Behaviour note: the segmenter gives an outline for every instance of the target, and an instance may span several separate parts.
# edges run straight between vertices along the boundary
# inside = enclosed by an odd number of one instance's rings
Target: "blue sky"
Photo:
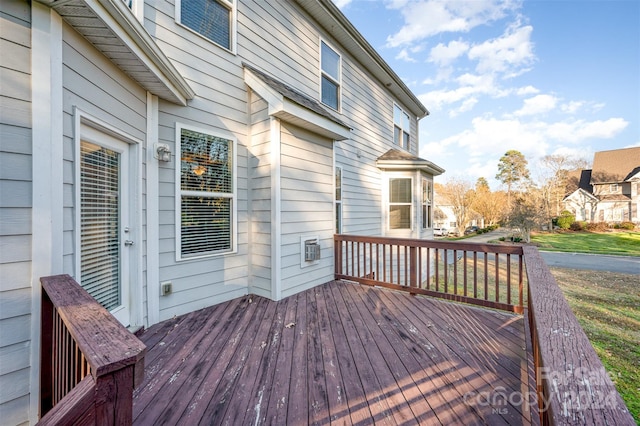
[[[533,177],[539,168],[536,161],[546,154],[569,154],[591,160],[594,152],[640,145],[640,1],[582,0],[578,1],[560,0],[332,0],[432,113],[420,122],[420,156],[434,162],[448,170],[438,181],[456,176],[474,182],[480,176],[487,178],[495,190],[498,186],[494,179],[499,158],[509,149],[519,150],[528,158]]]

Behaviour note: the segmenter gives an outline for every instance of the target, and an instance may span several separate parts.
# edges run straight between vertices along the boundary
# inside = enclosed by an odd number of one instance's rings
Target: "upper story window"
[[[399,146],[405,149],[410,150],[410,119],[408,114],[401,109],[398,105],[394,104],[394,143]]]
[[[202,36],[228,50],[233,50],[233,44],[235,4],[235,0],[176,0],[176,21]]]
[[[236,163],[235,158],[236,144],[235,140],[206,131],[186,127],[177,123],[177,150],[180,160],[176,167],[176,183],[177,197],[176,206],[177,256],[178,260],[231,252],[235,250],[236,196]]]
[[[321,102],[335,110],[339,110],[341,70],[341,59],[340,55],[323,41],[321,41],[321,56],[320,60],[321,64]]]
[[[412,205],[412,178],[389,178],[389,229],[411,229]]]
[[[619,190],[619,185],[617,184],[611,184],[610,187],[610,193],[617,193]]]

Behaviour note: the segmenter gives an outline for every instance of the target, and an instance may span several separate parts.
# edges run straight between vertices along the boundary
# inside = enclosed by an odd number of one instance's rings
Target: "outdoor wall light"
[[[155,144],[155,155],[154,157],[160,161],[165,162],[170,162],[171,160],[171,152],[170,148],[168,144],[163,144],[157,143],[159,144]]]

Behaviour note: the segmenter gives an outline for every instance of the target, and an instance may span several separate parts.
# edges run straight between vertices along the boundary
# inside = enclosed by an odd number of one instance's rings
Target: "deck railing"
[[[424,240],[334,235],[335,279],[349,280],[364,284],[384,287],[525,314],[527,318],[528,346],[531,352],[536,385],[535,395],[512,395],[508,397],[526,404],[533,404],[532,413],[538,413],[542,425],[589,424],[635,425],[632,417],[545,263],[535,246],[508,246]],[[527,294],[523,295],[524,270],[526,269]],[[527,309],[522,306],[526,297]]]
[[[143,343],[127,330],[105,309],[99,304],[75,281],[68,274],[41,278],[42,290],[41,331],[41,367],[40,424],[51,425],[65,424],[126,425],[132,423],[132,398],[134,388],[141,383],[144,376],[144,356],[146,349]]]
[[[570,308],[562,292],[536,247],[532,246],[523,246],[523,250],[528,281],[527,316],[531,339],[536,375],[538,404],[541,420],[543,425],[580,424],[636,425],[634,421],[609,375]]]
[[[441,241],[357,236],[349,235],[335,235],[335,278],[356,281],[364,284],[380,286],[408,291],[414,294],[421,294],[519,313],[524,311],[524,277],[522,251],[521,246],[506,246],[491,244],[475,244]]]

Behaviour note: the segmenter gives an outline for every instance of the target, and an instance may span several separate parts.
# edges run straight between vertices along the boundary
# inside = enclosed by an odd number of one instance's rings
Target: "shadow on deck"
[[[334,281],[276,302],[254,296],[248,296],[156,324],[144,332],[140,339],[147,345],[145,380],[134,393],[133,418],[136,424],[302,424],[338,422],[342,424],[508,424],[512,425],[538,423],[538,414],[529,412],[528,395],[535,394],[535,384],[530,388],[532,367],[527,359],[523,316],[339,281]]]

